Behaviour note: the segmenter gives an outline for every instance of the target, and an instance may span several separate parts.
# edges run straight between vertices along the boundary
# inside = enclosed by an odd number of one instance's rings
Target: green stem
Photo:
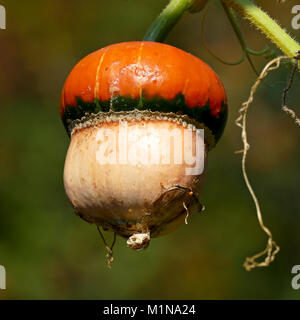
[[[231,7],[236,10],[239,14],[243,16],[247,19],[253,24],[281,50],[285,55],[293,57],[300,49],[300,45],[285,31],[266,13],[252,2],[253,1],[247,0],[222,0],[226,5]]]
[[[288,56],[292,57],[296,55],[296,53],[300,51],[300,45],[265,12],[250,0],[221,0],[225,5],[232,8],[247,19],[278,47],[282,52]],[[207,1],[199,0],[171,0],[167,6],[153,23],[144,37],[144,41],[155,41],[162,42],[181,17],[183,13],[197,4],[199,6],[200,10]],[[248,52],[252,54],[249,50]]]
[[[241,45],[243,51],[248,61],[256,75],[258,75],[258,73],[250,57],[250,51],[252,52],[256,52],[253,50],[249,49],[246,42],[240,29],[236,15],[233,9],[229,7],[226,6],[224,2],[222,2],[223,7],[226,14],[229,20],[238,39]]]
[[[153,41],[162,42],[181,17],[186,10],[190,7],[194,0],[171,0],[167,6],[157,18],[150,27],[144,38],[145,41]]]
[[[270,50],[270,48],[268,46],[263,49],[259,51],[253,50],[250,48],[248,46],[240,29],[240,28],[235,12],[232,8],[226,6],[224,2],[222,2],[223,7],[225,12],[227,15],[235,33],[240,43],[242,48],[246,53],[254,55],[260,56],[264,54]]]

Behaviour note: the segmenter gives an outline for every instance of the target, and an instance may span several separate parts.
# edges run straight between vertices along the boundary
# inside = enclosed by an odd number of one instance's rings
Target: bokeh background
[[[270,227],[282,250],[270,267],[247,272],[242,267],[245,258],[265,248],[267,238],[258,225],[255,209],[242,177],[241,168],[241,156],[233,153],[241,147],[240,130],[234,122],[241,104],[247,97],[256,76],[247,62],[237,66],[224,65],[210,55],[204,47],[200,32],[203,13],[185,15],[171,33],[166,42],[197,55],[211,65],[220,76],[227,90],[230,110],[228,124],[224,135],[218,146],[210,153],[206,186],[202,198],[207,210],[203,213],[190,218],[190,223],[170,235],[153,240],[149,248],[142,252],[134,252],[127,248],[124,239],[119,239],[114,251],[115,261],[111,271],[106,268],[104,247],[95,227],[86,223],[75,216],[65,196],[62,177],[65,156],[69,141],[58,114],[60,92],[66,77],[76,62],[92,51],[112,43],[141,39],[152,21],[166,4],[167,0],[63,0],[26,1],[0,0],[7,10],[7,30],[0,30],[0,262],[7,269],[7,291],[0,291],[0,299],[281,299],[300,299],[300,292],[291,288],[291,266],[300,264],[299,129],[280,109],[282,93],[291,70],[284,67],[270,75],[259,90],[249,113],[249,138],[251,147],[247,164],[249,175],[259,197],[266,225]],[[207,14],[205,35],[208,46],[219,56],[229,61],[238,60],[241,54],[241,49],[220,4],[215,0]],[[262,6],[299,40],[300,32],[291,28],[291,7],[300,1],[289,1],[280,5],[274,0],[256,2]],[[240,21],[250,47],[260,49],[269,42],[245,22]],[[289,105],[299,110],[299,77],[297,77],[289,94]],[[254,57],[254,63],[259,71],[267,61],[264,57]]]

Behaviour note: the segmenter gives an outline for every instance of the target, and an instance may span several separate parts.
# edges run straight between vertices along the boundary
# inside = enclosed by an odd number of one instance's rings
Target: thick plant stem
[[[250,0],[222,0],[225,4],[231,7],[236,10],[239,14],[243,16],[247,19],[254,25],[267,37],[286,55],[291,57],[295,56],[300,49],[300,45],[285,31],[265,12],[256,5]]]
[[[194,0],[172,0],[153,23],[144,37],[144,41],[153,41],[162,42],[181,17],[186,10],[194,3]]]

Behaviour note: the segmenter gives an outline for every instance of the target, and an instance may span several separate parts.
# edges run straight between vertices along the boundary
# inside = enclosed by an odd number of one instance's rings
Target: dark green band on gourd
[[[184,95],[180,93],[173,100],[167,100],[159,97],[155,97],[150,99],[143,97],[138,99],[134,99],[130,97],[126,97],[115,95],[111,100],[101,101],[97,99],[93,102],[84,102],[81,98],[77,98],[77,106],[66,106],[62,119],[64,125],[67,131],[68,131],[69,122],[75,120],[82,118],[87,113],[93,113],[115,111],[131,111],[135,109],[156,111],[165,112],[170,112],[188,115],[190,118],[194,119],[200,123],[202,123],[211,130],[215,138],[216,142],[220,139],[225,127],[227,119],[227,106],[225,102],[222,102],[221,109],[217,116],[212,116],[208,100],[205,106],[191,108],[186,105]]]

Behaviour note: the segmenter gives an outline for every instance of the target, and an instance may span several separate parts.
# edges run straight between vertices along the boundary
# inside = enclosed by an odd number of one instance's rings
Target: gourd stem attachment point
[[[153,23],[145,35],[143,41],[150,41],[163,42],[169,33],[176,24],[183,14],[190,6],[194,0],[171,0],[167,6],[161,13]]]
[[[149,246],[150,240],[150,231],[143,233],[136,233],[129,237],[127,241],[127,243],[128,247],[136,251],[141,251],[139,250],[145,249]]]

